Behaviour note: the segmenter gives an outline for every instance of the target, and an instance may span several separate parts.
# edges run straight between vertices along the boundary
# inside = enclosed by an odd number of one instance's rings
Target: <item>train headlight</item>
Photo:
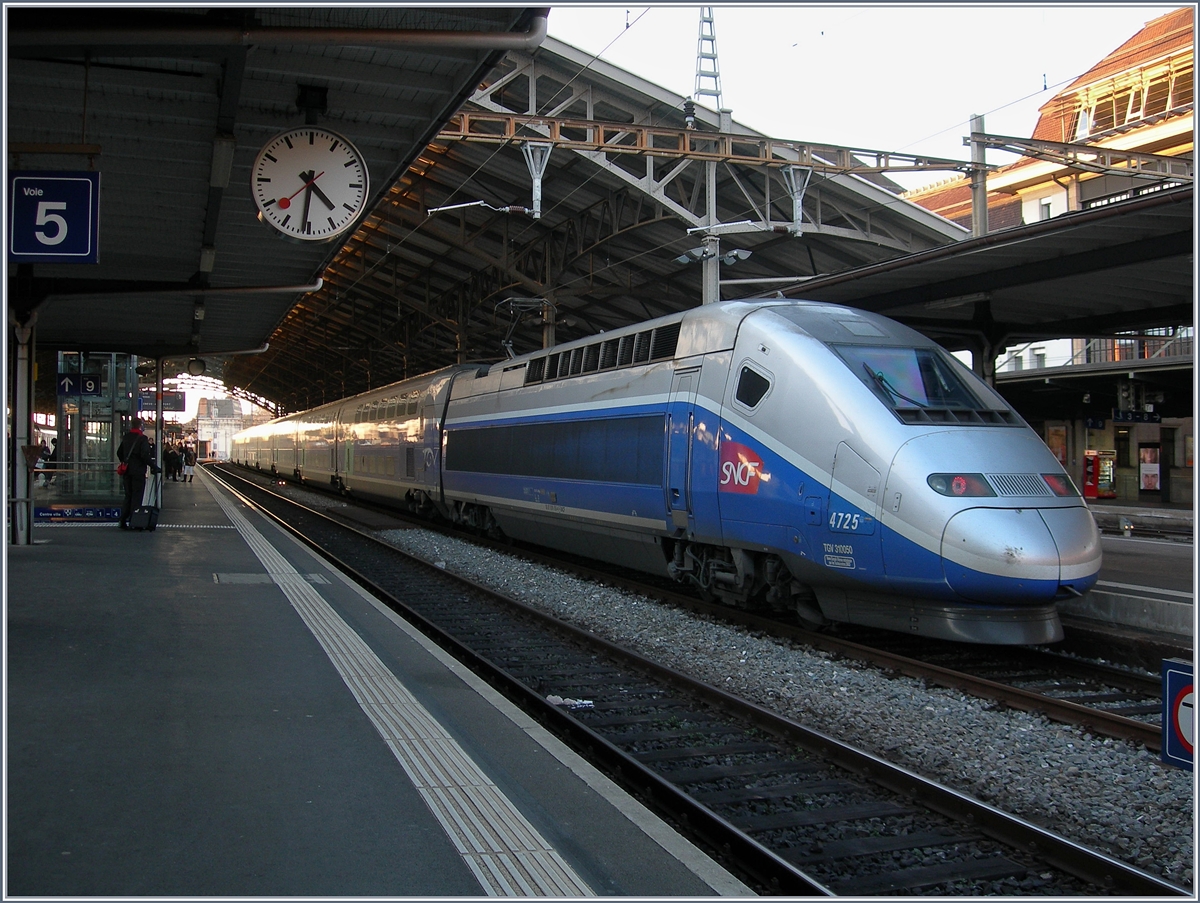
[[[963,474],[944,473],[930,475],[927,480],[928,484],[935,492],[950,497],[993,497],[997,495],[982,474],[962,473]]]
[[[1041,474],[1043,479],[1057,497],[1079,497],[1079,492],[1067,474],[1055,474]]]

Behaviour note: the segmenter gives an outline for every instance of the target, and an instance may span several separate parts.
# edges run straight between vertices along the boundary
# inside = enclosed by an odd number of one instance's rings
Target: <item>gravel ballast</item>
[[[1039,715],[1010,710],[911,678],[887,676],[874,667],[832,658],[825,652],[761,636],[639,596],[427,530],[386,530],[377,535],[396,547],[501,592],[712,685],[718,686],[818,730],[1181,886],[1191,887],[1193,880],[1193,774],[1162,764],[1156,754],[1130,742],[1090,736],[1079,728],[1052,723]]]

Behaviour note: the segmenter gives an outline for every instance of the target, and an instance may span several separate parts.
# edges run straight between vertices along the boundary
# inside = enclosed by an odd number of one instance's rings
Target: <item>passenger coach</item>
[[[672,576],[730,604],[794,610],[810,623],[851,622],[924,635],[983,642],[1050,642],[1062,637],[1054,600],[1090,589],[1100,567],[1099,534],[1074,485],[1042,442],[1000,396],[936,344],[893,320],[835,305],[785,300],[722,302],[494,364],[453,367],[253,428],[234,438],[235,461],[395,503],[491,533]]]

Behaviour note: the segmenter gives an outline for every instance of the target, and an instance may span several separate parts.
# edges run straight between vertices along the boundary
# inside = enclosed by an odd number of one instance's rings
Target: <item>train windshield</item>
[[[927,348],[868,346],[833,346],[856,375],[891,408],[947,408],[981,410],[987,408],[967,386],[963,379],[937,349]]]

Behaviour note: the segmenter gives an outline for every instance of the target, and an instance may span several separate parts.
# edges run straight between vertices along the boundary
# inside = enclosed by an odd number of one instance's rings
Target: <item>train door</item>
[[[350,474],[353,457],[354,435],[353,425],[355,413],[354,409],[347,407],[341,407],[338,411],[335,418],[334,432],[335,442],[332,450],[333,454],[333,481],[341,485]]]
[[[691,495],[692,448],[695,419],[695,403],[700,371],[698,367],[675,372],[668,407],[667,430],[668,453],[667,458],[667,508],[672,527],[679,529],[689,528],[693,513]]]
[[[878,528],[880,509],[881,483],[879,472],[845,443],[841,442],[836,449],[829,502],[824,526],[827,539],[822,548],[824,564],[828,567],[860,572],[859,576],[882,575],[881,532]]]
[[[421,444],[417,452],[417,469],[428,489],[437,489],[439,501],[444,501],[444,489],[442,485],[441,468],[444,420],[443,411],[439,410],[436,387],[423,391],[419,406]]]
[[[450,374],[448,378],[436,384],[428,394],[422,408],[422,432],[431,438],[425,450],[426,474],[425,482],[431,489],[436,486],[438,501],[445,502],[444,470],[443,466],[445,449],[445,426],[456,380],[467,377],[474,370],[459,370]]]

